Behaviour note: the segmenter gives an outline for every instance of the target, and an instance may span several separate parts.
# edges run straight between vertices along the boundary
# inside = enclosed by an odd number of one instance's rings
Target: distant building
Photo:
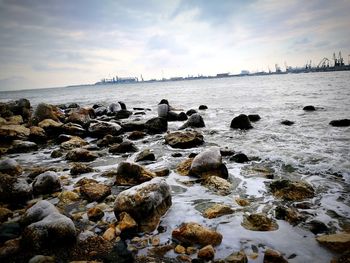
[[[216,77],[221,78],[225,77],[229,77],[229,73],[218,73],[216,76]]]
[[[241,75],[248,75],[251,73],[247,70],[242,70],[240,74]]]

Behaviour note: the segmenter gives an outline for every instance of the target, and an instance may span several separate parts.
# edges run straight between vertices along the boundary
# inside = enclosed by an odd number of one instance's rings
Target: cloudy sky
[[[350,51],[350,0],[288,0],[284,1],[278,0],[257,1],[251,0],[119,0],[112,1],[86,0],[0,0],[0,90],[53,87],[75,84],[93,83],[105,77],[120,76],[138,76],[143,75],[144,79],[202,74],[210,75],[222,72],[239,73],[243,68],[252,71],[274,69],[275,62],[284,67],[285,62],[290,66],[304,65],[310,58],[315,65],[325,56],[331,58],[334,51],[342,51],[347,64]]]

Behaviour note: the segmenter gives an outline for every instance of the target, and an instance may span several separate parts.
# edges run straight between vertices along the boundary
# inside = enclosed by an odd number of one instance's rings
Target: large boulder
[[[115,184],[118,185],[135,185],[143,183],[152,179],[156,176],[155,173],[152,172],[148,170],[142,166],[135,163],[127,162],[120,162],[118,166],[116,174],[116,179]]]
[[[146,127],[148,133],[152,134],[156,134],[163,133],[167,131],[168,127],[167,119],[165,118],[156,117],[146,121],[145,125],[145,129]]]
[[[196,131],[190,131],[182,132],[178,131],[176,132],[168,133],[165,137],[165,143],[169,145],[174,148],[179,148],[183,149],[195,147],[200,145],[204,143],[203,135],[200,133]]]
[[[319,243],[336,252],[343,252],[347,250],[349,250],[350,244],[350,233],[342,232],[343,233],[339,233],[327,235],[323,235],[316,238],[316,239]]]
[[[15,159],[6,158],[1,160],[0,161],[0,173],[7,174],[11,176],[16,176],[21,174],[23,170],[20,165],[19,165]]]
[[[27,139],[30,134],[30,130],[24,126],[22,125],[1,125],[0,128],[0,140],[3,141],[18,139]]]
[[[19,140],[14,140],[11,145],[12,146],[8,149],[7,153],[25,153],[38,150],[38,146],[35,142]]]
[[[56,173],[52,171],[48,171],[41,174],[36,177],[33,183],[33,190],[34,194],[39,194],[37,195],[44,194],[50,194],[58,191],[61,190],[61,184],[59,179]]]
[[[47,134],[56,135],[60,133],[61,133],[62,129],[63,123],[56,121],[52,119],[45,119],[38,123],[38,126],[43,129],[44,129]]]
[[[98,122],[91,124],[88,130],[91,136],[99,138],[103,138],[104,136],[108,134],[113,135],[118,135],[121,133],[122,129],[122,128],[119,124],[110,122],[98,121],[100,122]]]
[[[214,146],[207,149],[202,152],[196,156],[195,157],[192,162],[190,170],[190,174],[196,176],[203,178],[205,178],[209,176],[218,176],[226,179],[228,176],[228,171],[226,167],[222,162],[222,159],[219,147]]]
[[[87,131],[79,124],[71,122],[67,122],[69,123],[66,123],[61,127],[64,134],[72,135],[84,137],[86,135]]]
[[[14,115],[21,115],[24,121],[28,121],[31,115],[31,110],[30,112],[31,106],[29,100],[23,98],[16,101],[8,103],[9,109]]]
[[[44,103],[41,103],[37,105],[34,115],[38,122],[40,122],[46,119],[51,119],[58,122],[64,118],[64,114],[58,107]]]
[[[234,129],[238,129],[247,130],[253,128],[249,119],[247,115],[243,114],[240,114],[240,115],[232,119],[230,127]]]
[[[350,119],[341,119],[337,120],[333,120],[329,123],[331,126],[338,127],[346,127],[350,126]]]
[[[19,177],[15,177],[5,174],[0,173],[0,202],[15,204],[26,202],[28,200],[32,197],[32,188],[25,179],[26,178]]]
[[[95,116],[95,114],[94,110],[90,108],[91,109],[80,108],[80,109],[72,111],[69,115],[67,119],[67,122],[70,122],[78,124],[84,127],[88,127],[91,121],[91,117],[89,116]]]
[[[178,129],[184,129],[189,127],[194,128],[200,128],[205,127],[205,124],[203,119],[201,115],[197,113],[193,114],[188,118],[188,120]]]
[[[47,135],[44,129],[37,126],[32,126],[31,125],[30,130],[29,140],[33,141],[37,143],[42,143],[46,141],[47,141]]]
[[[77,162],[89,162],[95,160],[98,156],[97,154],[85,149],[79,148],[75,148],[77,149],[70,150],[66,155],[66,159],[70,161]]]
[[[292,181],[284,179],[283,180],[279,180],[275,181],[270,184],[270,189],[274,196],[289,201],[301,201],[305,199],[314,197],[315,193],[313,187],[309,184],[305,182],[299,181]]]
[[[155,230],[159,223],[161,218],[168,210],[172,203],[170,187],[163,178],[155,178],[150,181],[140,184],[122,192],[117,196],[114,207],[114,212],[117,218],[119,217],[120,213],[125,212],[129,214],[138,224],[138,230],[142,232],[151,232]]]
[[[191,222],[187,223],[183,223],[179,228],[174,229],[172,233],[172,237],[176,240],[185,245],[203,245],[201,246],[211,245],[215,246],[221,244],[223,236],[219,233],[215,231],[205,227],[197,223]]]

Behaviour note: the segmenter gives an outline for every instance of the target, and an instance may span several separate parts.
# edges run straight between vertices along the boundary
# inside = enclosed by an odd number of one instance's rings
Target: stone
[[[190,116],[196,113],[197,113],[197,111],[193,109],[191,109],[187,111],[186,114],[188,116]]]
[[[31,116],[31,110],[30,112],[31,106],[30,102],[28,99],[22,98],[20,99],[15,101],[11,103],[8,103],[9,110],[15,115],[20,115],[23,119],[24,121],[28,121]]]
[[[2,223],[8,220],[9,217],[12,217],[13,213],[12,211],[4,207],[0,207],[0,223]]]
[[[119,219],[117,227],[119,228],[122,233],[125,233],[125,231],[129,231],[133,232],[137,230],[138,226],[137,222],[126,212],[121,212],[119,215]]]
[[[209,189],[221,195],[225,195],[223,196],[230,194],[232,189],[232,184],[226,180],[220,177],[216,176],[209,176],[203,181],[202,182],[203,185]]]
[[[220,204],[216,204],[212,206],[211,206],[204,211],[203,216],[206,218],[210,219],[219,217],[224,215],[231,214],[235,211],[230,207],[231,206]]]
[[[115,118],[118,119],[125,119],[129,118],[132,114],[133,113],[127,110],[121,109],[123,110],[121,110],[117,112],[116,111]]]
[[[83,198],[89,201],[90,202],[95,202],[93,201],[99,202],[103,200],[109,195],[111,194],[111,187],[108,186],[103,184],[95,183],[87,183],[89,184],[85,184],[80,187],[80,192]]]
[[[28,263],[55,263],[56,261],[54,257],[41,255],[37,255],[33,257],[32,257],[29,261]]]
[[[177,165],[176,170],[177,173],[184,176],[189,176],[190,174],[190,170],[193,160],[193,158],[188,158],[184,160]]]
[[[180,130],[183,129],[190,127],[193,128],[200,128],[205,127],[205,124],[203,119],[201,115],[197,113],[193,113],[184,124],[179,128]]]
[[[8,118],[7,123],[8,124],[16,125],[20,125],[23,124],[23,119],[21,115],[14,115],[16,116],[12,116]]]
[[[123,258],[119,258],[115,259],[107,260],[107,257],[112,253],[114,249],[113,247],[113,243],[107,240],[100,236],[93,235],[86,238],[78,241],[73,248],[72,251],[71,258],[77,260],[86,260],[91,263],[92,260],[101,259],[102,262],[118,262],[122,263],[133,262],[131,261],[123,261]],[[93,262],[96,263],[98,262]]]
[[[1,125],[0,128],[0,140],[4,141],[18,139],[26,139],[29,137],[30,133],[30,129],[29,129],[22,125]]]
[[[241,251],[235,252],[231,254],[227,257],[226,257],[224,262],[227,263],[248,263],[248,259],[244,251],[242,249]]]
[[[108,112],[108,111],[107,107],[101,106],[100,107],[94,108],[95,115],[98,116],[102,116],[107,114]]]
[[[174,252],[178,254],[185,254],[186,252],[186,248],[181,245],[177,245],[174,249]]]
[[[70,174],[73,175],[77,175],[85,173],[89,173],[95,171],[91,167],[85,164],[81,163],[73,163],[70,170]]]
[[[302,110],[307,111],[316,111],[316,108],[315,107],[311,105],[308,105],[302,108],[304,109]]]
[[[331,126],[338,127],[346,127],[350,126],[350,119],[341,119],[337,120],[333,120],[329,123]]]
[[[120,136],[115,136],[108,134],[101,139],[97,141],[97,146],[100,147],[105,147],[109,146],[113,144],[118,144],[123,142],[123,138]]]
[[[25,153],[34,151],[38,150],[38,145],[34,142],[19,140],[14,140],[12,143],[11,147],[8,149],[7,153]]]
[[[136,121],[122,122],[121,125],[124,131],[130,132],[133,131],[142,131],[146,129],[145,124],[145,123],[146,122],[138,120],[140,121]]]
[[[127,138],[131,140],[138,140],[144,138],[146,135],[146,133],[141,131],[133,131]]]
[[[120,153],[137,152],[138,150],[138,148],[132,142],[128,141],[123,141],[122,143],[118,144],[112,144],[114,145],[110,146],[109,151],[111,153]]]
[[[275,181],[270,184],[270,189],[274,196],[275,196],[284,200],[289,201],[301,201],[305,199],[314,197],[315,193],[314,190],[311,185],[305,182],[299,181],[292,181],[284,179],[283,180],[279,180]]]
[[[33,141],[37,143],[41,143],[47,141],[47,135],[44,129],[37,126],[32,126],[31,125],[30,130],[29,140]]]
[[[53,158],[59,158],[63,156],[63,151],[60,149],[56,149],[52,151],[50,157]]]
[[[72,161],[75,162],[89,162],[94,160],[98,157],[97,154],[85,149],[79,148],[75,148],[77,149],[70,150],[66,155],[66,160]]]
[[[123,191],[117,196],[114,207],[114,212],[117,218],[121,212],[126,212],[138,223],[138,230],[142,232],[151,232],[155,230],[160,222],[160,218],[164,215],[172,204],[170,187],[169,186],[164,179],[158,177],[146,182]]]
[[[163,133],[167,131],[168,127],[167,119],[158,117],[154,117],[156,118],[149,119],[145,124],[145,128],[147,129],[147,133],[152,134],[156,134]]]
[[[245,206],[249,206],[250,204],[250,202],[248,200],[240,198],[236,198],[235,200],[238,205],[245,207]]]
[[[240,115],[232,119],[230,127],[234,129],[239,129],[246,130],[251,129],[253,128],[247,115],[243,114],[240,114]]]
[[[319,243],[323,245],[329,249],[336,252],[343,252],[347,250],[349,250],[350,244],[350,233],[342,232],[328,235],[324,235],[316,237],[316,239]]]
[[[110,241],[114,240],[116,238],[116,234],[115,229],[114,227],[109,227],[104,233],[102,236],[105,240]]]
[[[205,105],[200,105],[198,109],[201,110],[205,110],[209,108]]]
[[[102,209],[98,207],[94,207],[90,208],[87,212],[87,215],[89,219],[89,220],[97,222],[98,221],[102,219],[104,215],[104,213]]]
[[[97,183],[99,182],[95,180],[90,178],[84,177],[80,179],[74,186],[74,187],[78,187],[82,186],[86,184],[92,184]]]
[[[33,183],[33,190],[34,194],[40,195],[41,194],[50,194],[58,191],[61,190],[61,184],[59,179],[56,173],[52,171],[48,171],[41,174],[36,177]]]
[[[116,113],[122,109],[119,103],[111,103],[108,108],[108,113]]]
[[[237,163],[242,163],[249,162],[249,158],[244,154],[242,153],[238,153],[234,155],[230,158],[230,161],[233,161]]]
[[[283,125],[290,126],[294,124],[295,122],[288,120],[285,120],[281,121],[282,126]]]
[[[200,133],[196,131],[190,131],[184,132],[176,131],[178,132],[173,132],[166,135],[165,138],[165,143],[169,145],[174,148],[182,148],[180,149],[192,148],[200,145],[204,143],[203,135]]]
[[[118,185],[135,185],[149,181],[155,177],[156,175],[142,166],[135,163],[127,162],[120,162],[118,166],[116,175],[116,179],[115,184]]]
[[[38,127],[39,127],[45,130],[45,132],[49,135],[56,135],[61,133],[63,124],[54,120],[50,119],[45,119],[38,123]]]
[[[197,223],[190,222],[188,223],[184,223],[177,228],[172,231],[172,238],[178,241],[182,244],[189,245],[200,245],[204,246],[209,245],[213,245],[215,246],[221,244],[223,236],[219,233],[215,231],[205,227]]]
[[[51,119],[57,122],[61,119],[65,118],[64,117],[64,114],[58,107],[44,103],[39,103],[36,108],[35,112],[34,113],[34,117],[36,118],[38,122],[40,122],[46,119]]]
[[[155,161],[155,157],[154,153],[151,152],[150,149],[146,149],[137,154],[136,158],[135,156],[135,160],[136,162],[145,161]]]
[[[91,117],[95,117],[95,113],[93,109],[92,108],[88,109],[84,108],[78,108],[80,109],[73,110],[69,115],[67,119],[67,122],[70,122],[78,124],[82,126],[83,127],[87,127],[89,126],[91,121]]]
[[[306,223],[306,225],[312,233],[316,235],[322,233],[326,233],[330,231],[330,228],[324,223],[318,220],[313,220],[311,221]]]
[[[275,220],[269,218],[264,214],[250,214],[249,216],[245,216],[241,225],[245,228],[249,230],[256,231],[273,231],[278,229],[278,225],[275,221]]]
[[[155,173],[156,177],[161,177],[168,176],[170,174],[170,170],[167,168],[159,168],[155,169],[151,172]]]
[[[169,111],[167,115],[167,121],[171,122],[172,121],[178,121],[178,118],[179,114],[173,111]]]
[[[16,262],[14,261],[13,261],[20,252],[21,250],[21,238],[16,238],[8,240],[0,247],[0,258],[2,261],[3,262]]]
[[[291,224],[294,225],[296,225],[301,222],[304,218],[298,211],[297,209],[293,208],[286,207],[282,206],[277,206],[275,209],[275,218],[281,220],[285,220]]]
[[[119,124],[110,122],[100,121],[89,125],[88,130],[89,132],[92,137],[102,138],[106,135],[109,134],[113,136],[115,136],[121,134],[122,130],[122,128]]]
[[[13,176],[17,176],[21,174],[23,170],[21,166],[19,165],[15,159],[11,158],[7,158],[0,160],[0,173],[7,174]]]
[[[70,123],[65,123],[61,128],[63,133],[70,135],[82,137],[86,137],[85,136],[87,132],[82,126],[76,123],[68,122]]]
[[[159,104],[158,107],[157,111],[158,113],[158,117],[165,118],[167,118],[168,117],[169,107],[167,104]]]
[[[187,113],[181,112],[180,112],[177,117],[177,120],[180,121],[184,121],[188,120],[188,118],[186,114]]]
[[[228,171],[226,167],[222,162],[222,158],[221,156],[219,147],[217,147],[213,146],[213,147],[208,148],[196,156],[194,158],[191,165],[190,171],[190,175],[193,175],[202,178],[206,179],[204,178],[211,176],[217,176],[221,177],[225,179],[228,177]]]
[[[32,198],[32,188],[25,179],[26,178],[20,177],[16,177],[5,174],[0,173],[0,202],[3,202],[13,204],[23,203]]]
[[[260,120],[261,119],[260,115],[256,114],[251,114],[249,115],[248,116],[249,120],[252,122],[256,122]]]
[[[202,259],[209,260],[213,259],[215,255],[215,251],[212,245],[208,245],[204,247],[199,250],[197,256]]]
[[[264,256],[263,263],[288,263],[288,262],[281,254],[281,253],[275,250],[270,249],[266,249],[264,253]]]
[[[63,206],[69,204],[73,203],[79,200],[80,199],[79,195],[75,192],[69,191],[63,191],[59,194],[58,199],[60,200],[59,205]]]

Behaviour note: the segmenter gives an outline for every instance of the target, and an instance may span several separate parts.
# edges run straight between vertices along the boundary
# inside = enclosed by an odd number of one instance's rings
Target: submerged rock
[[[290,126],[294,124],[295,122],[288,120],[285,120],[281,121],[282,126],[283,125]]]
[[[304,109],[302,110],[307,111],[314,111],[317,109],[315,107],[311,105],[308,105],[302,108]]]
[[[155,230],[159,223],[161,218],[167,211],[172,204],[170,188],[164,179],[160,178],[155,178],[150,181],[140,184],[122,192],[117,196],[114,207],[114,212],[117,218],[121,212],[125,212],[132,216],[138,224],[138,230],[142,232],[151,232]]]
[[[180,227],[173,230],[172,233],[172,237],[178,241],[182,244],[189,245],[200,245],[204,246],[209,245],[213,245],[215,246],[221,244],[223,236],[219,233],[215,231],[205,227],[197,223],[191,222],[187,223],[183,223]]]
[[[262,214],[252,214],[248,216],[245,216],[241,225],[245,228],[249,230],[256,231],[273,231],[278,229],[278,225],[275,221],[275,220],[268,218],[266,215]]]
[[[350,126],[350,119],[341,119],[337,120],[333,120],[329,123],[331,126],[338,127],[346,127]]]
[[[174,132],[170,133],[165,136],[165,143],[169,145],[174,148],[181,148],[183,149],[195,147],[200,145],[204,143],[203,135],[197,131],[193,131],[181,132],[177,131],[179,132]]]
[[[12,176],[16,176],[21,174],[23,170],[20,165],[19,165],[15,159],[6,158],[1,160],[0,161],[0,173],[7,174]]]
[[[184,129],[189,127],[194,128],[200,128],[205,127],[205,124],[203,119],[201,115],[197,113],[193,114],[188,118],[188,119],[186,123],[182,125],[179,129]]]
[[[343,232],[341,233],[327,235],[323,235],[316,238],[316,239],[319,243],[336,252],[343,252],[347,250],[349,250],[350,244],[350,233]]]
[[[315,196],[314,190],[311,185],[305,182],[299,181],[300,182],[287,180],[283,179],[285,180],[279,180],[275,181],[270,184],[270,188],[273,195],[279,198],[290,201],[301,201],[307,198],[311,198]]]
[[[97,154],[92,152],[85,149],[80,148],[76,148],[76,149],[71,150],[67,153],[66,158],[67,160],[75,162],[89,162],[94,160],[98,157]]]
[[[235,252],[231,254],[227,257],[226,257],[224,262],[227,263],[248,263],[248,259],[244,251],[245,250],[240,250],[242,251]]]
[[[59,191],[61,188],[61,184],[59,179],[56,173],[52,171],[48,171],[41,174],[36,177],[33,183],[33,190],[34,194],[50,194]]]
[[[118,185],[135,185],[149,181],[155,177],[156,175],[152,172],[151,172],[142,166],[135,163],[127,162],[120,162],[118,166],[116,175],[116,179],[115,184]]]
[[[243,114],[240,114],[240,115],[232,119],[230,127],[234,129],[238,129],[247,130],[253,128],[247,115]]]
[[[252,122],[256,122],[260,120],[262,118],[257,114],[252,114],[248,115],[249,120]]]
[[[167,119],[165,118],[156,117],[149,120],[145,123],[145,128],[146,128],[148,133],[151,134],[156,134],[163,133],[167,131],[168,127]]]

